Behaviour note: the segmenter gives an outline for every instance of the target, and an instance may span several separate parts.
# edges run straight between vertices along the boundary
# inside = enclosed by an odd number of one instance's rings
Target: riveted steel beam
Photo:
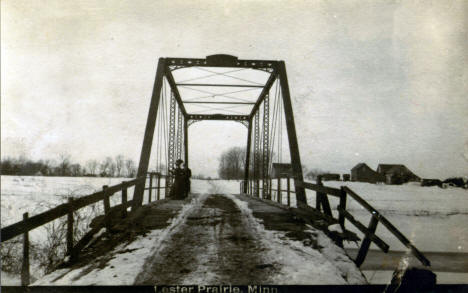
[[[249,116],[247,115],[235,115],[215,114],[188,114],[186,118],[192,120],[249,120]]]
[[[166,58],[168,66],[187,67],[195,66],[202,67],[232,67],[251,68],[255,69],[274,68],[278,61],[270,60],[240,60],[235,56],[221,54],[217,55],[212,55],[208,56],[204,59],[196,58]]]
[[[277,77],[275,72],[273,72],[270,76],[265,85],[265,86],[259,96],[250,114],[251,119],[254,115],[255,115],[264,99],[267,94],[269,94],[271,88]]]

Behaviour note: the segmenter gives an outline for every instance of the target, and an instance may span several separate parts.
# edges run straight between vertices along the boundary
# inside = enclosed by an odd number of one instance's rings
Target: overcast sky
[[[380,163],[403,163],[422,177],[445,177],[453,175],[468,175],[467,21],[468,1],[165,1],[130,1],[51,0],[35,1],[1,0],[1,130],[2,156],[23,154],[31,158],[57,158],[59,153],[69,153],[75,161],[83,162],[119,154],[138,160],[158,57],[199,57],[220,53],[235,55],[242,59],[269,59],[286,60],[302,160],[307,167],[347,173],[358,162],[367,162],[373,169]],[[190,161],[193,172],[215,175],[219,153],[228,147],[245,145],[246,127],[232,122],[223,123],[199,122],[190,127]]]

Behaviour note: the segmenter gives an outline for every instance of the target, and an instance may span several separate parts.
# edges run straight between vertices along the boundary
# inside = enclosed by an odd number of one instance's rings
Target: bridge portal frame
[[[296,198],[298,205],[307,203],[304,189],[300,184],[303,180],[303,176],[290,94],[285,65],[285,61],[263,60],[240,60],[235,56],[220,54],[208,56],[204,59],[196,58],[159,58],[150,104],[137,173],[137,177],[143,176],[147,173],[153,140],[156,121],[164,77],[166,78],[183,117],[184,147],[184,156],[186,164],[188,164],[188,128],[191,120],[205,120],[238,121],[247,126],[248,132],[244,178],[246,182],[249,178],[250,156],[252,125],[254,116],[256,115],[275,81],[279,80],[282,95],[284,114],[287,132],[296,193]],[[249,115],[199,114],[191,114],[187,112],[171,70],[193,66],[202,67],[235,67],[256,69],[271,73]],[[145,187],[143,183],[135,186],[132,210],[135,210],[143,204],[143,195]],[[234,87],[243,85],[206,84],[202,86],[230,86]],[[246,193],[247,184],[244,184],[244,193]]]

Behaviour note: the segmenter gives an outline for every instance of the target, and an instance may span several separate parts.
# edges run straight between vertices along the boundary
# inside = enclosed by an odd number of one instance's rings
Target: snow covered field
[[[468,216],[468,190],[456,188],[421,187],[415,184],[409,184],[398,186],[380,185],[352,182],[339,182],[329,181],[323,183],[327,186],[338,187],[345,184],[366,200],[384,215],[388,219],[422,251],[468,252]],[[29,212],[30,217],[66,201],[69,196],[77,197],[89,194],[101,189],[103,185],[114,185],[129,179],[123,178],[75,178],[19,176],[1,176],[1,225],[6,226],[21,220],[23,212]],[[192,180],[192,193],[229,193],[234,194],[239,192],[239,181],[216,181],[216,185],[203,180]],[[390,250],[405,250],[402,244],[382,226],[378,227],[377,234],[390,245]],[[348,197],[348,208],[355,217],[365,224],[370,220],[370,214]],[[45,236],[44,228],[40,227],[30,232],[30,237],[33,242],[42,242]],[[307,195],[309,204],[313,205],[315,201],[315,192],[308,190]],[[114,203],[120,203],[120,195],[116,194],[112,199]],[[332,198],[331,203],[333,209],[339,203]],[[2,282],[4,285],[5,278],[9,276],[2,273]],[[349,223],[346,228],[357,231]],[[129,190],[129,198],[133,196],[133,190]],[[349,243],[347,247],[356,247],[353,243]],[[147,192],[143,201],[147,203]],[[285,192],[282,201],[286,203]],[[291,203],[295,204],[294,196]],[[287,185],[283,182],[283,189]],[[374,245],[371,249],[377,249]]]
[[[468,252],[468,226],[464,223],[468,223],[468,190],[459,188],[452,188],[442,189],[436,186],[432,187],[422,187],[415,183],[400,185],[373,184],[358,182],[325,181],[323,185],[338,188],[343,185],[347,186],[368,202],[379,211],[408,238],[413,242],[417,248],[423,251],[456,252]],[[347,203],[347,208],[353,216],[367,226],[370,220],[370,213],[361,206],[353,199],[348,196]],[[396,237],[389,233],[383,225],[379,225],[377,229],[377,235],[390,245],[390,250],[398,250],[402,251],[407,250]],[[315,206],[315,191],[306,190],[308,204]],[[337,216],[336,208],[339,202],[337,198],[329,196],[330,204],[335,216]],[[352,224],[348,223],[346,228],[361,234]],[[291,205],[297,205],[293,194],[292,194]],[[287,203],[285,191],[282,198],[283,204]],[[358,247],[353,243],[348,243],[348,247]],[[373,243],[370,249],[379,249]],[[276,189],[276,182],[274,181],[272,189]],[[285,180],[282,184],[283,190],[286,185]],[[274,199],[276,199],[276,193],[274,193]]]
[[[460,188],[452,188],[442,189],[438,187],[422,187],[416,184],[408,184],[399,186],[393,185],[374,184],[351,182],[345,182],[346,185],[367,201],[380,212],[408,238],[419,249],[423,251],[468,252],[468,226],[464,223],[468,223],[468,191]],[[407,250],[383,225],[379,225],[377,231],[378,235],[389,244],[391,250]],[[370,220],[370,214],[348,196],[348,208],[354,216],[367,226]],[[344,182],[326,182],[327,186],[340,187]],[[370,249],[378,249],[375,245]],[[338,204],[335,200],[334,207]],[[354,227],[352,224],[347,227]]]
[[[1,226],[4,227],[22,220],[23,213],[28,212],[30,217],[48,210],[60,204],[67,202],[68,197],[78,197],[87,195],[97,191],[102,190],[103,185],[113,186],[129,179],[125,178],[70,177],[15,176],[1,176]],[[192,180],[192,192],[197,193],[217,193],[226,192],[236,193],[239,189],[239,181],[224,181],[220,184],[212,185],[208,181],[200,180]],[[29,235],[31,243],[36,244],[40,244],[45,242],[50,232],[46,229],[53,224],[57,224],[58,220],[43,226],[30,231]],[[19,277],[8,273],[2,272],[2,284],[19,285]],[[89,207],[80,209],[80,213],[87,215],[94,213],[103,214],[103,206],[101,201],[94,205],[94,211]],[[31,272],[33,277],[40,277],[42,273],[34,259],[31,259]],[[121,198],[120,193],[116,193],[111,199],[111,206],[120,203]],[[148,191],[145,191],[143,202],[148,202]],[[129,188],[128,194],[130,200],[133,195],[133,188]],[[160,198],[164,198],[164,189],[160,194]],[[152,201],[155,197],[155,193],[153,190]],[[161,185],[164,185],[164,179],[161,179]],[[81,225],[87,225],[86,222]]]
[[[4,227],[22,220],[23,213],[28,212],[30,217],[45,211],[63,203],[67,202],[68,197],[77,197],[88,195],[94,192],[102,190],[103,185],[112,186],[131,179],[127,178],[110,178],[88,177],[53,177],[31,176],[1,176],[1,226]],[[239,193],[239,181],[222,181],[222,183],[214,185],[205,180],[192,180],[191,190],[195,193]],[[40,227],[29,232],[31,241],[44,241],[45,234],[43,228]],[[116,193],[111,199],[111,206],[115,204],[119,204],[121,199],[120,193]],[[130,200],[133,196],[133,187],[128,189],[128,194]],[[145,204],[148,200],[148,192],[146,190],[143,201]],[[164,199],[164,190],[161,190],[160,197]],[[155,191],[152,192],[152,201],[155,197]],[[98,208],[102,208],[102,203],[97,203]],[[164,179],[161,179],[161,185],[164,185]]]

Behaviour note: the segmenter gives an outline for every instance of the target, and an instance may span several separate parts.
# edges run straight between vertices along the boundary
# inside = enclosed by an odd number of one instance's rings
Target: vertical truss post
[[[262,138],[263,143],[262,166],[262,177],[264,180],[262,181],[263,187],[262,194],[264,198],[270,199],[271,195],[269,191],[268,185],[269,179],[268,181],[269,175],[268,173],[269,169],[269,113],[269,95],[266,95],[263,102],[264,103],[263,120],[263,140]]]
[[[176,154],[176,158],[178,159],[182,159],[182,153],[183,133],[183,116],[179,106],[177,113],[177,139]]]
[[[176,125],[175,121],[176,117],[176,101],[173,92],[171,91],[170,103],[169,124],[168,150],[168,167],[167,165],[168,170],[167,174],[169,175],[170,173],[169,171],[174,168],[175,159],[176,155],[176,141],[175,143],[176,135]],[[169,176],[165,179],[167,180],[168,192],[172,185],[172,176]]]
[[[244,172],[244,181],[242,193],[247,193],[248,183],[249,178],[250,158],[251,141],[252,125],[252,121],[250,118],[248,125],[247,143],[245,159]]]
[[[259,168],[260,170],[259,164],[260,166],[260,139],[259,118],[259,113],[255,113],[255,117],[254,142],[254,179],[259,179],[260,175]]]
[[[164,58],[160,58],[158,64],[153,91],[148,114],[145,132],[140,158],[137,174],[137,178],[138,177],[146,176],[148,169],[149,160],[150,156],[153,139],[154,132],[158,110],[165,69],[165,64],[166,62]],[[143,201],[143,195],[145,186],[145,182],[140,183],[142,184],[137,184],[135,187],[132,206],[132,210],[134,210],[141,206]]]
[[[258,112],[255,115],[255,121],[254,142],[254,180],[255,178],[254,185],[255,193],[258,198],[259,196],[259,188],[260,168],[261,163],[260,161],[261,157],[260,156],[260,135],[259,122],[259,118],[260,116]]]
[[[184,160],[187,167],[188,167],[188,121],[187,117],[184,117],[183,121],[184,135]]]
[[[288,135],[289,146],[291,158],[292,167],[294,176],[294,184],[295,186],[296,198],[298,205],[303,204],[307,204],[307,201],[304,188],[299,185],[303,180],[303,176],[299,150],[297,137],[296,132],[294,119],[292,106],[288,82],[285,65],[284,61],[280,61],[278,65],[279,74],[281,90],[283,101],[283,106],[285,114],[285,119]]]

